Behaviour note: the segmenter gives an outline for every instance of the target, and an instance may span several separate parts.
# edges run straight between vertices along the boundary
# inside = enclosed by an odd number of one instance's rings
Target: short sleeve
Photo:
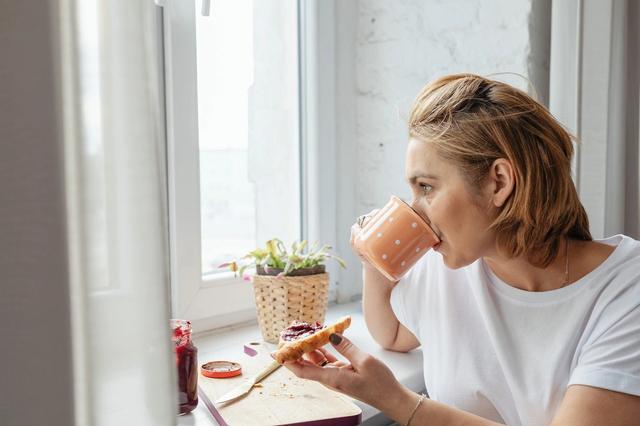
[[[420,327],[421,317],[420,313],[424,311],[423,307],[427,277],[427,266],[430,257],[428,252],[396,285],[392,291],[390,301],[392,309],[401,324],[411,331],[420,340]]]
[[[634,395],[640,395],[640,282],[628,291],[621,294],[605,308],[600,316],[599,321],[602,325],[596,328],[581,350],[577,365],[570,378],[569,385],[579,384],[592,386]]]

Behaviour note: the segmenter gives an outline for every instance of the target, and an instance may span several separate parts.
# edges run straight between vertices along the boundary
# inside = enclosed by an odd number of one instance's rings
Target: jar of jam
[[[177,371],[178,387],[179,414],[185,414],[190,412],[198,405],[197,382],[198,377],[197,358],[197,349],[192,342],[191,335],[191,325],[190,321],[177,319],[171,319],[170,323],[172,330],[172,340],[175,350]]]

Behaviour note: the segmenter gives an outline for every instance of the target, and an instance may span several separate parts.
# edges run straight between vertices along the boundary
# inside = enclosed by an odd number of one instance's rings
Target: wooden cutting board
[[[263,386],[254,387],[248,395],[234,402],[214,406],[213,401],[240,384],[245,379],[256,373],[272,361],[268,347],[261,343],[251,343],[245,345],[244,354],[240,353],[238,359],[229,359],[242,365],[242,376],[223,379],[208,378],[200,374],[198,381],[200,402],[205,404],[221,426],[309,425],[320,426],[348,426],[361,424],[361,410],[350,398],[329,389],[317,382],[301,379],[282,366],[260,382]]]

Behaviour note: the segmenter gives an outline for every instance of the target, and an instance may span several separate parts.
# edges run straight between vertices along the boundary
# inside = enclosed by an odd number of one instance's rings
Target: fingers
[[[338,361],[324,367],[320,367],[306,360],[302,359],[292,363],[283,364],[284,366],[295,374],[299,378],[316,381],[329,388],[339,392],[343,392],[344,384],[352,382],[354,372],[350,365]]]
[[[323,348],[319,348],[314,351],[310,353],[303,354],[303,358],[299,359],[322,367],[327,365],[331,365],[337,367],[345,365],[345,363],[338,360],[335,355]],[[288,360],[283,363],[283,365],[290,364],[295,364],[300,360]],[[271,357],[275,359],[274,355],[271,353]]]
[[[361,221],[360,226],[365,226],[370,219],[374,216],[381,210],[379,209],[373,209],[368,213],[358,217],[359,219],[362,218],[362,223]]]
[[[305,358],[312,363],[319,366],[323,366],[330,362],[327,358],[324,353],[318,350],[312,352],[311,353],[305,354]]]
[[[359,250],[356,243],[358,237],[362,231],[362,228],[356,223],[352,225],[350,232],[350,238],[349,242],[351,247],[355,254],[357,254],[361,261],[363,262],[367,262],[367,260],[362,254]]]
[[[351,364],[355,366],[359,366],[367,358],[367,354],[354,345],[350,340],[343,336],[335,333],[330,335],[330,341],[336,350],[348,360]]]
[[[319,348],[313,352],[305,354],[303,358],[307,360],[315,365],[323,367],[330,364],[334,366],[340,366],[345,364],[338,360],[335,355],[323,348]]]
[[[321,351],[327,360],[331,363],[337,362],[338,360],[332,353],[323,348],[319,348],[319,351]]]
[[[354,225],[360,228],[364,227],[369,221],[379,210],[380,209],[374,209],[368,213],[360,216],[356,219],[356,223]]]
[[[352,246],[355,242],[356,237],[359,235],[362,229],[357,223],[355,223],[351,226],[350,231],[350,242]]]
[[[285,363],[284,366],[294,373],[298,377],[305,379],[314,380],[323,383],[327,380],[327,371],[322,367],[320,367],[304,359],[301,359],[297,361],[292,363]]]
[[[363,261],[367,261],[358,251],[356,247],[356,239],[361,232],[363,228],[371,219],[378,211],[378,209],[375,209],[370,212],[364,215],[359,216],[356,221],[351,227],[350,232],[350,244],[356,253]]]

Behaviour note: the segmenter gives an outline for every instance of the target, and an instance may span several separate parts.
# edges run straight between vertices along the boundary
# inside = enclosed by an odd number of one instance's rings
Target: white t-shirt
[[[429,251],[392,290],[391,305],[399,321],[415,334],[422,345],[425,383],[430,398],[508,425],[545,425],[550,424],[569,384],[582,384],[640,396],[640,242],[625,236],[619,235],[599,241],[617,247],[605,261],[586,276],[564,288],[543,292],[529,292],[511,287],[496,277],[482,259],[457,270],[446,268],[439,253]]]

